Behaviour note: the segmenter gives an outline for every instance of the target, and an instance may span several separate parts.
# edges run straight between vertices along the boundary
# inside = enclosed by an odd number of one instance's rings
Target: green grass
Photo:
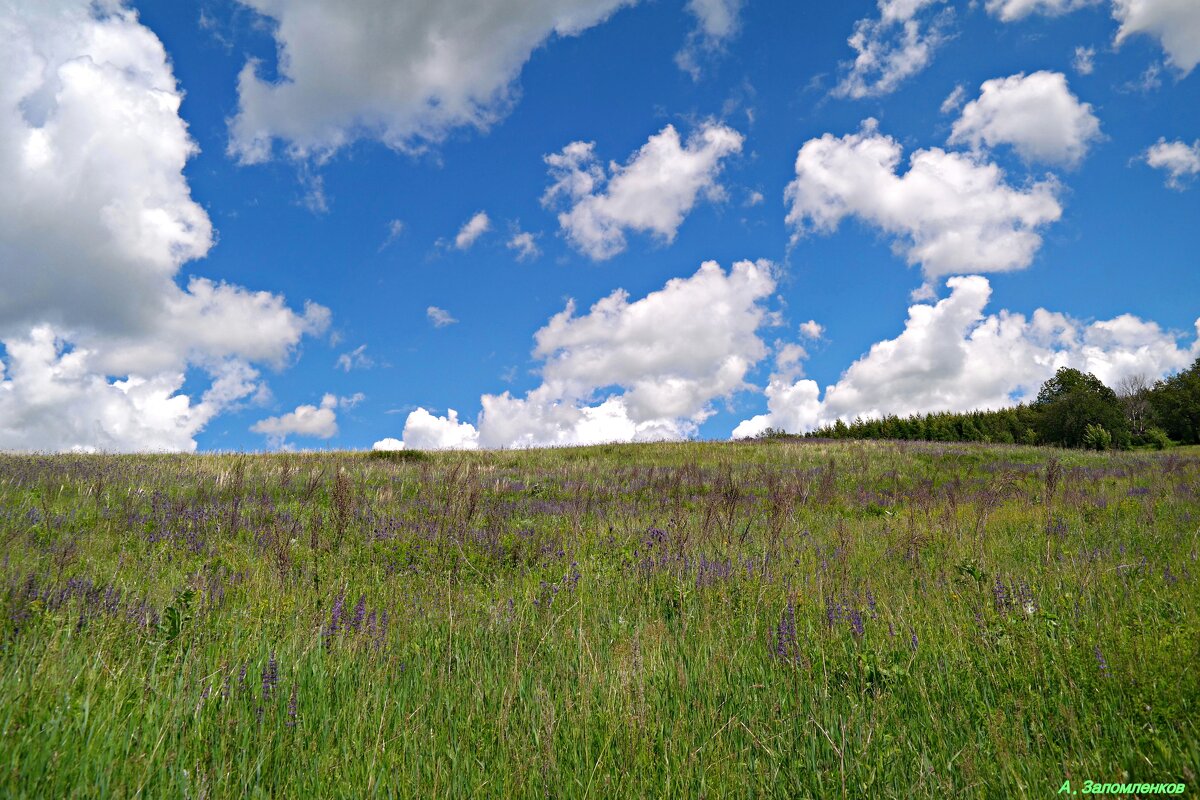
[[[1002,446],[777,441],[764,443],[624,445],[545,451],[403,455],[0,456],[0,797],[226,797],[527,797],[1053,797],[1064,780],[1182,782],[1194,793],[1199,769],[1200,449],[1106,455]]]

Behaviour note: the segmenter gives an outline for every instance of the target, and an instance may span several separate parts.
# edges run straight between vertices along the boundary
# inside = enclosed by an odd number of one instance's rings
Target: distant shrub
[[[1090,423],[1085,427],[1083,434],[1082,441],[1083,448],[1101,451],[1109,449],[1112,445],[1112,435],[1102,426],[1098,424]]]
[[[1145,432],[1144,437],[1144,441],[1156,450],[1163,450],[1172,443],[1166,432],[1157,427],[1149,427]]]
[[[387,461],[400,462],[417,462],[430,460],[430,455],[424,451],[405,449],[403,450],[374,450],[369,453],[369,458]]]
[[[796,434],[788,433],[785,429],[768,427],[755,436],[754,439],[760,441],[781,440],[803,438]]]

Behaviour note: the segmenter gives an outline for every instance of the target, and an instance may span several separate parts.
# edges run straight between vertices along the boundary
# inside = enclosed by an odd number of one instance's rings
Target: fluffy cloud
[[[240,0],[269,19],[278,50],[278,83],[264,80],[257,62],[245,64],[238,81],[239,109],[231,124],[230,152],[247,163],[269,159],[275,139],[285,140],[293,157],[325,156],[357,138],[372,138],[399,150],[416,150],[462,126],[484,129],[503,116],[514,101],[513,82],[533,51],[552,37],[575,35],[607,19],[615,10],[635,0],[408,0],[363,0],[350,4],[336,0]]]
[[[148,377],[131,375],[123,379],[111,379],[94,369],[90,350],[67,347],[49,325],[40,325],[25,336],[4,340],[8,364],[0,360],[0,449],[58,452],[194,451],[196,444],[193,437],[217,414],[258,390],[258,372],[242,362],[233,361],[212,367],[213,383],[197,404],[180,392],[186,376],[181,372],[161,372]]]
[[[510,238],[507,243],[508,248],[515,251],[517,260],[522,262],[536,259],[541,255],[541,251],[536,242],[537,236],[528,232],[516,231]]]
[[[696,27],[689,35],[687,41],[676,57],[676,64],[696,80],[700,74],[699,62],[704,54],[719,50],[725,43],[737,33],[739,26],[739,15],[746,0],[688,0],[687,9],[696,19]]]
[[[739,15],[745,0],[688,0],[687,8],[696,18],[699,31],[705,37],[716,40],[724,40],[735,34],[739,23]]]
[[[1040,71],[1027,75],[1023,73],[986,81],[982,84],[979,98],[968,103],[955,123],[949,140],[951,144],[965,143],[976,149],[1008,144],[1025,160],[1074,165],[1081,160],[1090,144],[1100,136],[1100,127],[1090,104],[1080,102],[1070,91],[1063,73]]]
[[[777,372],[793,378],[803,375],[803,362],[810,356],[804,346],[794,343],[784,343],[777,340],[775,362]]]
[[[886,95],[896,90],[903,81],[921,71],[927,66],[936,50],[945,40],[945,27],[951,11],[931,17],[928,12],[946,0],[878,0],[879,18],[866,18],[858,21],[848,42],[857,54],[844,77],[834,91],[836,95],[855,98]]]
[[[1081,75],[1090,75],[1094,70],[1095,48],[1091,47],[1077,46],[1074,50],[1072,61],[1073,68]]]
[[[965,99],[966,92],[963,86],[959,83],[943,101],[939,109],[940,113],[945,114],[949,114],[961,108]]]
[[[292,411],[277,417],[269,417],[255,423],[250,430],[267,436],[270,443],[276,447],[283,445],[285,438],[292,435],[315,438],[328,439],[337,435],[338,429],[336,412],[338,408],[352,408],[363,400],[364,396],[360,393],[347,397],[340,397],[326,392],[318,406],[307,404],[301,405]]]
[[[85,338],[99,347],[96,365],[112,374],[179,368],[185,362],[210,363],[213,359],[236,358],[267,363],[276,368],[283,368],[303,337],[323,333],[331,322],[328,309],[313,303],[306,303],[303,315],[292,311],[281,296],[267,292],[252,292],[241,287],[192,277],[185,292],[170,291],[161,299],[163,312],[150,330],[129,334],[96,335]]]
[[[222,403],[234,402],[262,387],[242,385],[228,375],[257,376],[249,361],[283,366],[304,336],[328,325],[328,310],[312,305],[299,315],[278,296],[194,277],[184,289],[174,281],[182,264],[205,255],[214,242],[211,222],[192,197],[182,169],[196,148],[178,114],[181,97],[161,42],[121,2],[74,2],[0,6],[0,24],[6,43],[0,54],[0,184],[0,338],[10,362],[4,388],[7,419],[22,419],[21,428],[3,427],[0,448],[193,449],[193,437],[222,406],[216,399],[195,401],[178,393],[190,364],[206,370]]]
[[[1170,141],[1160,138],[1158,142],[1147,150],[1143,157],[1149,166],[1166,171],[1168,175],[1166,183],[1169,187],[1179,190],[1185,189],[1190,181],[1200,173],[1200,139],[1190,145],[1180,140]]]
[[[813,380],[793,381],[782,375],[773,375],[766,390],[769,413],[742,422],[734,432],[734,437],[751,436],[770,426],[798,432],[845,419],[878,417],[889,414],[905,415],[943,410],[960,411],[1001,407],[1033,398],[1041,384],[1060,367],[1069,366],[1090,372],[1112,387],[1128,375],[1143,374],[1156,377],[1187,366],[1200,352],[1200,346],[1181,347],[1177,336],[1130,314],[1088,324],[1039,308],[1030,318],[1007,311],[984,315],[991,291],[988,281],[980,276],[949,278],[950,296],[934,304],[913,304],[903,332],[894,339],[879,342],[845,371],[837,383],[826,388],[823,396]]]
[[[435,416],[423,408],[419,408],[409,414],[405,425],[401,447],[422,450],[463,449],[476,449],[478,445],[478,433],[474,426],[468,423],[459,423],[456,410],[449,409],[446,417]]]
[[[800,331],[805,337],[813,339],[820,339],[824,334],[824,326],[814,320],[810,320],[800,325]]]
[[[485,233],[491,229],[491,220],[485,212],[481,211],[471,217],[461,228],[455,238],[455,247],[459,250],[467,250]]]
[[[656,419],[639,421],[633,418],[623,398],[618,396],[610,397],[595,405],[578,404],[553,398],[549,392],[536,390],[524,398],[513,397],[507,392],[499,396],[485,395],[481,400],[483,408],[481,416],[485,447],[504,447],[572,446],[613,442],[634,442],[672,440],[684,438],[695,431],[695,424],[682,420]]]
[[[564,198],[570,207],[558,215],[559,223],[573,246],[596,260],[609,259],[626,248],[625,231],[649,232],[669,243],[700,195],[715,200],[725,196],[717,180],[725,158],[742,150],[743,136],[735,130],[715,123],[706,123],[684,143],[671,124],[653,136],[623,165],[611,164],[609,176],[596,159],[593,142],[576,142],[545,158],[554,182],[543,196],[543,204],[551,208]]]
[[[897,175],[903,148],[892,138],[878,133],[874,120],[867,120],[859,132],[838,138],[828,134],[803,144],[795,163],[796,177],[788,186],[784,197],[790,205],[787,221],[799,237],[810,232],[833,232],[844,217],[854,215],[898,237],[895,248],[911,264],[920,264],[929,279],[956,272],[1007,271],[1027,267],[1042,243],[1037,229],[1061,217],[1057,184],[1049,179],[1017,188],[1007,184],[1001,168],[974,155],[947,152],[938,148],[917,150],[910,158],[908,172]]]
[[[374,366],[374,360],[369,356],[365,352],[367,345],[363,344],[351,351],[340,354],[335,363],[335,368],[339,368],[348,373],[353,369],[357,368],[368,369]]]
[[[617,291],[594,304],[588,314],[576,317],[573,302],[535,334],[534,356],[545,361],[542,380],[561,397],[584,397],[597,389],[611,385],[626,386],[624,400],[636,420],[670,417],[704,417],[709,400],[741,389],[746,371],[766,353],[756,333],[764,313],[758,302],[775,288],[769,265],[743,261],[727,274],[714,262],[706,262],[692,278],[670,280],[663,288],[631,304],[625,291]]]
[[[4,292],[0,294],[0,329],[10,331],[46,321],[107,330],[143,329],[162,313],[161,300],[181,262],[205,255],[213,242],[208,215],[192,200],[182,169],[195,148],[178,113],[181,98],[160,41],[137,21],[136,13],[105,3],[106,11],[80,0],[74,3],[6,5],[0,16],[6,42],[0,57],[0,179],[0,241],[3,248]]]
[[[1147,34],[1159,39],[1171,63],[1185,74],[1191,71],[1200,61],[1200,4],[1190,0],[1113,0],[1113,16],[1121,24],[1114,42],[1119,46],[1127,37],[1138,34]]]
[[[745,374],[767,353],[756,332],[767,314],[759,302],[773,292],[775,284],[770,264],[743,261],[726,273],[714,262],[706,262],[692,278],[670,280],[663,288],[631,303],[623,290],[597,301],[586,315],[576,316],[573,302],[535,334],[534,356],[544,361],[541,385],[520,399],[504,394],[483,397],[479,427],[481,444],[488,447],[574,444],[678,438],[691,434],[712,413],[711,402],[746,387]]]
[[[447,310],[434,306],[427,307],[427,317],[431,323],[437,328],[441,328],[459,322]]]
[[[755,331],[769,318],[761,303],[776,287],[771,264],[742,261],[727,273],[714,262],[705,262],[693,277],[670,280],[663,288],[631,303],[627,294],[619,290],[595,303],[586,315],[577,315],[573,301],[535,334],[534,356],[543,361],[541,384],[521,398],[508,393],[483,396],[477,425],[459,421],[454,413],[438,418],[421,409],[410,414],[404,430],[404,446],[415,447],[518,447],[685,438],[713,413],[712,402],[746,388],[745,375],[768,351]]]

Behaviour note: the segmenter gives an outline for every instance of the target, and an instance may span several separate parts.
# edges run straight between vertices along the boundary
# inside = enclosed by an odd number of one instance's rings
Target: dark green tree
[[[1105,429],[1111,437],[1114,446],[1123,448],[1129,446],[1130,436],[1128,426],[1121,403],[1115,392],[1090,373],[1085,373],[1072,368],[1063,367],[1049,380],[1044,383],[1032,407],[1037,414],[1036,426],[1040,441],[1067,447],[1084,447],[1085,433],[1089,425],[1097,425]]]
[[[1147,395],[1155,423],[1172,439],[1185,444],[1200,444],[1200,357],[1188,369],[1156,384]]]

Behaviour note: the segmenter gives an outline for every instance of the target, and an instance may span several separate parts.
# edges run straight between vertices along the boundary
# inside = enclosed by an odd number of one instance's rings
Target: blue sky
[[[116,450],[511,446],[751,434],[769,425],[800,431],[839,417],[994,406],[1026,397],[1061,364],[1087,369],[1113,385],[1138,373],[1154,380],[1194,360],[1200,292],[1200,7],[1169,0],[801,3],[760,0],[550,0],[363,2],[276,0],[97,3],[58,1],[0,7],[17,44],[2,60],[0,174],[14,189],[0,213],[0,448]]]

